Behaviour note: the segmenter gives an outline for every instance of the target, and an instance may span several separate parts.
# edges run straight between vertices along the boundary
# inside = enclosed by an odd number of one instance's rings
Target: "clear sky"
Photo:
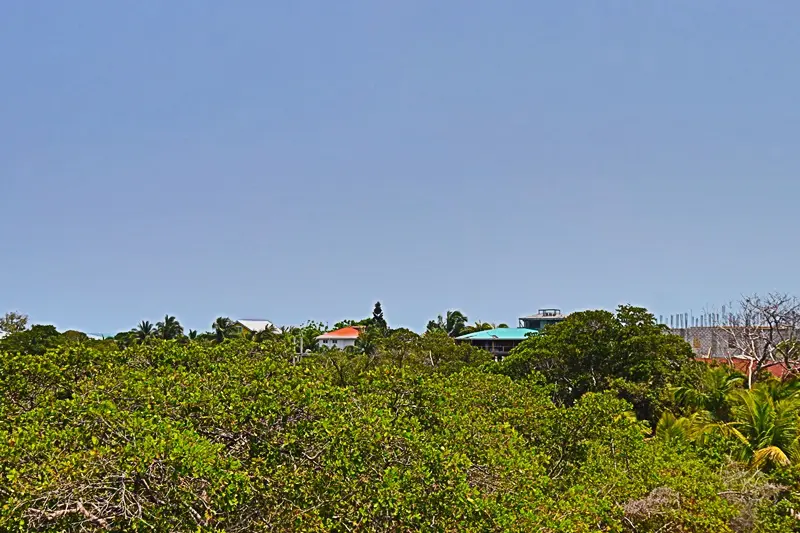
[[[0,2],[0,207],[4,229],[0,243],[0,313],[16,308],[38,322],[108,334],[174,313],[188,328],[207,329],[215,317],[268,318],[280,324],[364,317],[380,299],[390,324],[422,329],[427,320],[451,307],[461,309],[473,320],[510,322],[541,307],[610,308],[627,301],[666,314],[727,302],[743,293],[777,290],[800,294],[798,241],[800,182],[800,3],[795,0],[553,1],[340,1],[187,0],[132,2],[85,0],[78,2]]]

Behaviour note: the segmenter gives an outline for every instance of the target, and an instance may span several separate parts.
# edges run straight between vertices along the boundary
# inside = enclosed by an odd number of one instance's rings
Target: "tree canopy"
[[[622,306],[615,312],[581,312],[525,341],[505,360],[496,364],[489,353],[453,339],[445,321],[420,335],[404,328],[367,327],[369,345],[333,351],[307,342],[299,354],[299,342],[328,328],[313,322],[250,337],[237,334],[231,319],[217,318],[210,333],[178,334],[178,319],[169,315],[154,325],[147,321],[116,339],[96,340],[77,331],[58,332],[54,326],[34,325],[0,340],[0,531],[425,531],[662,532],[667,531],[796,532],[800,505],[800,381],[759,380],[750,390],[740,374],[723,366],[690,363],[686,342],[665,332],[644,309]]]
[[[25,330],[28,322],[28,317],[20,313],[12,311],[7,313],[2,317],[0,317],[0,333],[13,334]]]
[[[614,389],[619,390],[625,398],[632,402],[642,418],[652,418],[657,410],[661,395],[667,386],[680,380],[684,369],[693,359],[691,348],[681,337],[669,334],[666,326],[658,324],[654,316],[641,307],[620,306],[615,314],[607,311],[587,311],[574,313],[562,322],[549,326],[540,334],[531,336],[511,352],[507,358],[497,365],[496,371],[514,378],[523,378],[533,372],[539,372],[550,382],[554,384],[556,399],[569,405],[586,393]]]
[[[376,302],[374,308],[371,322],[370,326],[382,332],[388,332],[388,325],[385,319],[382,307],[380,302]]]

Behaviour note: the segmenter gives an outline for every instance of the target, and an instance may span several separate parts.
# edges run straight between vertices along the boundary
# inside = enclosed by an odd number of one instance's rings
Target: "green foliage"
[[[429,321],[426,328],[428,332],[439,331],[443,331],[448,335],[452,337],[457,337],[464,334],[468,320],[468,319],[461,311],[455,310],[446,311],[445,319],[440,314],[436,320]]]
[[[375,329],[376,328],[365,327],[361,332],[355,342],[355,351],[370,357],[373,356],[377,348],[379,342],[383,337],[383,332]]]
[[[134,336],[137,342],[144,342],[154,337],[156,332],[156,330],[152,323],[148,321],[142,321],[137,327],[134,331]]]
[[[12,334],[24,331],[27,327],[28,321],[28,317],[18,312],[13,311],[7,313],[2,317],[0,317],[0,333]]]
[[[786,466],[800,459],[798,416],[800,412],[800,402],[795,394],[784,397],[780,388],[776,389],[768,385],[745,391],[736,391],[733,397],[732,422],[726,426],[732,436],[740,441],[742,445],[740,449],[742,459],[748,460],[756,467],[777,465]]]
[[[442,331],[428,332],[421,336],[407,329],[402,328],[394,330],[385,337],[367,328],[357,341],[354,349],[336,350],[325,350],[314,359],[306,359],[310,362],[322,361],[334,382],[341,386],[353,384],[365,373],[380,367],[407,368],[421,374],[437,373],[442,374],[451,374],[470,367],[477,368],[492,360],[491,355],[487,352],[467,344],[456,344],[454,340]]]
[[[594,531],[695,531],[700,532],[791,531],[798,526],[791,509],[800,509],[800,471],[795,461],[800,384],[767,382],[745,392],[736,375],[679,363],[682,348],[660,338],[661,333],[640,311],[624,308],[615,316],[591,315],[526,342],[509,364],[493,364],[488,352],[454,341],[445,328],[434,327],[421,336],[406,329],[382,330],[373,326],[360,350],[322,350],[297,357],[298,340],[325,330],[320,323],[285,329],[251,340],[237,335],[228,320],[218,319],[212,338],[155,335],[166,328],[169,316],[140,342],[94,341],[76,331],[53,335],[54,328],[40,327],[6,337],[17,349],[0,351],[0,531],[531,531],[579,533]],[[654,436],[636,403],[664,393],[686,417],[663,412]],[[567,362],[574,374],[556,372],[535,354],[562,352],[596,366],[580,371],[577,362]],[[563,380],[588,386],[572,397]]]
[[[389,329],[383,313],[382,307],[380,302],[376,302],[374,308],[372,318],[369,327],[373,328],[377,330],[382,334],[387,334]]]
[[[745,380],[743,375],[726,367],[721,367],[710,368],[704,372],[696,385],[685,385],[674,389],[674,397],[677,404],[690,409],[694,412],[699,411],[704,411],[710,419],[720,421],[730,420],[730,404],[728,400],[733,391],[741,388]]]
[[[800,460],[800,384],[796,381],[785,382],[769,381],[757,384],[753,389],[745,390],[739,387],[742,377],[721,368],[709,369],[701,381],[698,389],[678,388],[675,393],[682,403],[691,405],[695,409],[690,417],[676,418],[670,413],[663,414],[656,430],[656,436],[665,441],[694,442],[705,447],[709,446],[715,437],[723,439],[731,453],[736,459],[747,462],[750,466],[768,471],[777,467],[788,467]]]
[[[328,382],[317,364],[294,366],[270,355],[274,350],[244,341],[209,347],[158,341],[128,349],[101,371],[62,377],[52,362],[64,354],[50,353],[39,389],[40,401],[29,402],[0,433],[0,473],[9,483],[2,493],[1,529],[22,523],[24,528],[63,529],[81,524],[96,529],[194,530],[199,528],[284,530],[346,528],[365,529],[416,529],[438,524],[450,530],[463,523],[473,529],[514,522],[510,509],[525,505],[528,491],[542,483],[542,468],[513,428],[494,422],[491,403],[484,404],[480,413],[464,404],[470,396],[467,392],[449,395],[460,381],[426,380],[388,365],[362,375],[349,390]],[[65,385],[73,387],[69,395],[57,394]],[[480,381],[484,375],[475,373],[469,380]],[[480,414],[481,423],[467,421]]]
[[[332,329],[335,330],[353,326],[362,326],[367,327],[371,322],[372,318],[367,318],[359,320],[347,319],[335,323]]]
[[[0,351],[43,355],[48,349],[56,347],[60,342],[61,336],[54,326],[50,325],[34,325],[30,329],[18,331],[10,334],[0,340]]]
[[[160,338],[166,340],[176,339],[181,337],[185,334],[183,328],[174,316],[166,315],[163,321],[158,322],[155,327],[155,335]]]
[[[217,343],[222,343],[227,338],[234,336],[236,332],[235,323],[229,317],[219,317],[212,323],[212,329]]]
[[[682,444],[688,442],[692,436],[693,429],[692,420],[688,418],[676,418],[670,411],[665,411],[661,416],[656,427],[655,436],[664,442]]]
[[[302,338],[303,352],[316,350],[318,347],[317,337],[328,331],[328,329],[326,325],[319,322],[309,321],[301,326],[298,331],[292,331],[293,338],[298,345],[298,350],[300,346],[300,338]]]
[[[517,380],[535,371],[541,372],[556,388],[556,399],[568,405],[587,393],[613,389],[622,397],[632,402],[639,417],[654,421],[662,408],[661,404],[663,393],[681,374],[683,368],[692,358],[691,347],[679,337],[667,333],[665,326],[658,324],[653,316],[644,309],[621,305],[615,314],[605,311],[588,311],[571,314],[565,321],[550,326],[540,334],[529,337],[494,369]]]
[[[465,335],[482,331],[490,330],[495,328],[494,324],[486,322],[476,321],[474,324],[466,326],[461,333],[461,335]]]
[[[61,342],[71,344],[80,344],[88,342],[90,340],[89,336],[82,332],[74,330],[69,330],[61,333]]]
[[[137,330],[133,329],[133,330],[117,333],[113,338],[117,345],[123,348],[130,346],[138,342],[138,338]]]

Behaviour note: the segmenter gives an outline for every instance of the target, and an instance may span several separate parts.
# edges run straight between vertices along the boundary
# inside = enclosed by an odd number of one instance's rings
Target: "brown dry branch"
[[[784,293],[771,293],[765,296],[753,295],[743,297],[733,309],[722,318],[720,327],[728,336],[731,347],[740,355],[754,361],[755,373],[773,364],[783,364],[792,372],[800,359],[800,340],[797,333],[800,328],[800,299]]]
[[[680,495],[674,490],[668,487],[657,487],[651,491],[648,495],[640,499],[630,501],[624,504],[623,508],[625,516],[630,522],[639,523],[646,521],[654,517],[663,515],[669,511],[676,509],[680,507]]]

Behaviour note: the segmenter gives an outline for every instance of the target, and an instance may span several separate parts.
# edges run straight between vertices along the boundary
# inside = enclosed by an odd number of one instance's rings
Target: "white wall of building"
[[[356,339],[338,338],[331,338],[329,339],[321,339],[318,341],[320,346],[324,347],[333,348],[343,349],[349,346],[354,346]]]

